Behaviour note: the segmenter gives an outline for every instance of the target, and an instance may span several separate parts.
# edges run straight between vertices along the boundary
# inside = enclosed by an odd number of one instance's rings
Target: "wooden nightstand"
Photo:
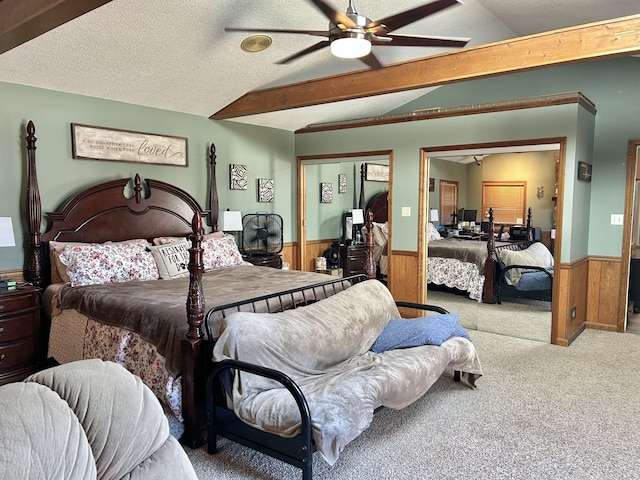
[[[272,268],[281,269],[282,267],[282,259],[280,255],[256,255],[254,256],[243,256],[243,260],[244,260],[257,266],[272,267]]]
[[[343,274],[345,277],[359,274],[365,274],[366,252],[366,248],[364,244],[351,245],[347,246],[343,244],[334,244],[333,247],[339,249],[343,270]]]
[[[34,287],[28,286],[12,290],[6,290],[0,291],[0,385],[11,382],[21,380],[42,368],[44,364],[46,346],[42,335],[41,306],[41,289]]]

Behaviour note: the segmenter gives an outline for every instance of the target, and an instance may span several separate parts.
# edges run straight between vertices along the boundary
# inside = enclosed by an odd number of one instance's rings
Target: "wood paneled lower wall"
[[[0,279],[8,281],[22,282],[26,281],[25,280],[24,270],[5,270],[0,272]]]
[[[327,249],[331,248],[332,244],[339,239],[325,239],[310,241],[306,241],[305,252],[306,264],[300,269],[304,271],[315,271],[315,258],[318,257],[323,256],[323,254]]]
[[[556,267],[554,283],[552,343],[567,347],[586,328],[623,332],[626,315],[625,298],[621,298],[620,287],[622,266],[620,257],[602,257],[593,256],[582,258],[570,263],[563,263]],[[418,252],[394,250],[389,256],[388,287],[396,300],[418,302],[419,289],[418,280]],[[306,242],[307,264],[303,270],[314,271],[314,258],[322,255],[325,250],[331,247],[334,239]],[[292,268],[298,268],[295,264],[297,243],[285,244],[283,252],[283,260],[289,262]],[[416,312],[401,312],[407,316],[416,316]],[[575,306],[575,315],[571,314]]]
[[[587,296],[587,328],[623,332],[626,315],[626,298],[621,297],[621,288],[620,282],[627,280],[622,278],[622,262],[620,257],[602,257],[590,256],[589,261]]]

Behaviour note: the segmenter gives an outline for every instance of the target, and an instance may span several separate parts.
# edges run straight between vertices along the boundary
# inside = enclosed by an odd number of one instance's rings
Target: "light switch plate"
[[[623,225],[623,214],[611,214],[611,222],[610,220],[611,225]]]
[[[411,214],[411,207],[402,207],[402,216],[405,217],[409,217]]]

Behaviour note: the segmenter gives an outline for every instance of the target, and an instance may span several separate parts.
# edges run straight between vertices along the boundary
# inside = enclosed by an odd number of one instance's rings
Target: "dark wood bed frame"
[[[186,309],[188,329],[182,343],[182,413],[184,421],[184,433],[180,441],[192,449],[205,443],[207,433],[205,396],[207,375],[210,364],[210,346],[203,335],[202,326],[206,311],[202,283],[204,269],[201,244],[205,229],[204,218],[209,216],[208,230],[217,231],[219,209],[216,178],[216,145],[211,144],[208,159],[210,166],[209,177],[208,210],[203,210],[195,199],[187,192],[175,186],[161,181],[141,178],[137,173],[134,179],[126,178],[103,182],[77,193],[65,202],[60,211],[47,213],[46,217],[50,222],[45,233],[41,233],[42,211],[36,168],[36,140],[34,123],[29,121],[26,128],[27,172],[26,212],[28,228],[28,251],[26,255],[26,280],[43,289],[51,282],[48,241],[75,242],[92,242],[119,241],[143,237],[149,241],[161,236],[189,236],[191,240],[189,271],[189,284],[186,301]],[[369,250],[374,248],[371,234]]]
[[[367,232],[365,239],[368,255],[364,270],[369,278],[375,278],[376,268],[373,258],[373,252],[374,244],[372,228],[372,222],[383,223],[388,221],[388,191],[378,193],[367,201],[364,194],[365,170],[365,165],[363,162],[360,173],[360,185],[359,208],[366,212],[365,217]],[[492,304],[496,303],[497,295],[497,278],[498,270],[495,240],[495,235],[489,235],[487,239],[487,259],[484,266],[484,275],[485,281],[483,289],[482,302]],[[529,243],[532,239],[532,208],[528,207],[526,228]],[[489,208],[488,231],[493,233],[494,227],[493,209]],[[519,249],[518,244],[515,243],[498,248]],[[526,244],[523,240],[522,245]]]

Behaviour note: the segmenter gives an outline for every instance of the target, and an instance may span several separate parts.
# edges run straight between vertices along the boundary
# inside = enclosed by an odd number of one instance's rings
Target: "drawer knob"
[[[4,327],[0,327],[0,335],[4,333]]]
[[[5,354],[1,354],[0,357],[0,363],[2,363],[2,362],[5,358]]]
[[[5,305],[1,304],[0,305],[0,311],[4,309],[5,309]]]

